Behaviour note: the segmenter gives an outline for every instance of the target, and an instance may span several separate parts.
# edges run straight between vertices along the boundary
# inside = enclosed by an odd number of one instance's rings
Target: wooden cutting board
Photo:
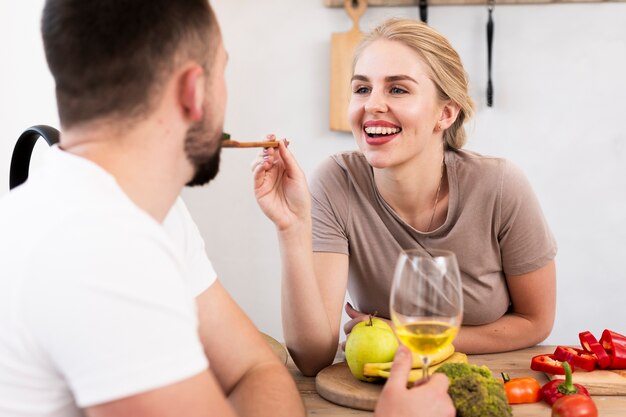
[[[327,400],[340,405],[352,408],[370,411],[374,409],[383,387],[386,380],[382,379],[376,383],[363,382],[356,379],[352,374],[346,362],[344,361],[332,365],[320,371],[316,377],[316,389],[319,395]],[[434,366],[432,369],[439,366]]]
[[[573,383],[578,383],[584,386],[588,390],[591,395],[602,395],[606,396],[621,395],[626,395],[626,370],[596,370],[589,372],[581,371],[577,371],[572,374]],[[564,375],[546,375],[551,379],[564,379]]]
[[[284,346],[279,342],[270,336],[262,332],[264,338],[276,356],[278,357],[280,361],[286,365],[288,360],[288,353]]]
[[[330,126],[331,130],[340,131],[352,131],[348,120],[347,111],[351,93],[350,88],[350,82],[354,50],[363,37],[363,33],[359,30],[359,21],[361,17],[365,12],[367,8],[367,0],[358,0],[358,6],[354,9],[352,0],[344,0],[344,8],[353,21],[353,27],[349,32],[339,33],[333,33],[331,37],[331,70],[330,93]]]
[[[316,377],[316,389],[319,395],[329,401],[347,407],[364,410],[374,410],[377,401],[383,386],[383,383],[378,384],[359,381],[352,375],[346,362],[342,362],[331,365],[319,372]]]

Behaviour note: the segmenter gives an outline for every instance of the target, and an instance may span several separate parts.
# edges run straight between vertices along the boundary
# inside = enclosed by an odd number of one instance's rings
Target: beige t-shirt
[[[331,252],[349,255],[349,272],[348,289],[356,308],[366,313],[377,311],[379,316],[389,318],[389,295],[396,259],[402,249],[417,248],[421,245],[427,249],[448,249],[456,254],[461,272],[464,292],[464,325],[477,325],[494,322],[506,313],[510,305],[510,298],[505,277],[532,272],[547,264],[556,254],[556,242],[546,222],[539,204],[524,174],[506,159],[485,156],[465,150],[445,150],[445,160],[449,189],[449,203],[447,216],[443,225],[428,233],[419,232],[403,221],[383,199],[376,188],[372,170],[362,154],[358,152],[346,152],[332,156],[317,169],[311,181],[313,230],[313,250],[317,252]]]

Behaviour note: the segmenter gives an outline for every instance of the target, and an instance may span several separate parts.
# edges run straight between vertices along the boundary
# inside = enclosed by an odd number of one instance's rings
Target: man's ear
[[[452,100],[448,100],[444,105],[441,111],[439,122],[440,129],[444,130],[450,127],[456,120],[460,111],[460,105]]]
[[[186,69],[180,76],[180,95],[179,99],[185,115],[187,117],[194,122],[201,121],[204,111],[203,107],[206,81],[202,67],[198,65],[193,65]]]

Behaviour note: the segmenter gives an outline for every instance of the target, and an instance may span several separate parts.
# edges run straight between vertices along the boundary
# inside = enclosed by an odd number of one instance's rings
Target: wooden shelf
[[[512,4],[553,4],[576,3],[596,3],[619,2],[625,2],[626,0],[496,0],[495,5]],[[368,6],[419,6],[419,0],[367,0]],[[487,5],[487,0],[428,0],[428,6],[439,5]],[[344,7],[344,0],[324,0],[325,6],[328,7]]]

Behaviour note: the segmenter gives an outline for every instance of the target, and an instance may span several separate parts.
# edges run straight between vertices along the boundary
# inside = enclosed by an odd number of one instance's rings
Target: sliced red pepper
[[[611,358],[611,362],[608,367],[612,369],[626,369],[626,337],[620,334],[607,329],[605,329],[602,334],[600,341],[601,346],[608,352]]]
[[[557,360],[553,354],[544,354],[532,357],[530,369],[537,371],[552,374],[565,375],[565,370],[561,361]]]
[[[580,349],[558,345],[554,353],[555,359],[564,362],[568,362],[572,367],[586,371],[591,371],[596,368],[597,360],[597,356],[582,349]]]
[[[583,349],[587,351],[596,355],[598,361],[598,365],[602,368],[607,368],[611,363],[611,359],[606,351],[593,335],[590,331],[587,331],[579,333],[579,338]]]

